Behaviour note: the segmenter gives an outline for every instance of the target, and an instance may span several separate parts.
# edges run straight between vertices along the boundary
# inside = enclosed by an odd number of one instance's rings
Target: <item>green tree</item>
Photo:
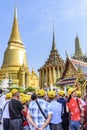
[[[25,93],[30,92],[35,92],[35,88],[34,88],[31,86],[29,86],[29,87],[25,89]]]

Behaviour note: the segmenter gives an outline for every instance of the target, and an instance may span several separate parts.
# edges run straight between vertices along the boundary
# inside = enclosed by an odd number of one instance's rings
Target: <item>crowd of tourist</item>
[[[84,98],[81,97],[81,91],[77,91],[77,89],[75,88],[69,88],[67,94],[66,93],[64,90],[60,90],[57,92],[53,90],[49,90],[47,93],[44,89],[40,89],[33,93],[32,94],[28,93],[27,94],[19,92],[18,89],[13,89],[8,92],[9,93],[3,94],[2,90],[0,90],[0,123],[4,124],[3,125],[3,130],[87,130],[87,94],[84,95]]]

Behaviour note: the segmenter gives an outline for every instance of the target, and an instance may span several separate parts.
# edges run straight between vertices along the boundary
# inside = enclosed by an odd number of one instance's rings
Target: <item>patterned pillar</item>
[[[55,66],[53,66],[53,86],[55,83]]]
[[[39,74],[39,87],[43,86],[42,85],[42,80],[41,82],[42,78],[42,72],[41,74],[42,71],[40,69]]]
[[[57,67],[57,79],[60,78],[60,74],[59,67]]]
[[[49,87],[52,86],[52,77],[51,72],[51,68],[49,66]]]
[[[27,72],[25,76],[25,87],[28,87],[29,85],[29,72]]]
[[[48,86],[48,68],[46,68],[46,82],[45,80],[46,83],[47,88]]]
[[[42,86],[41,86],[43,89],[44,85],[44,69],[42,69]]]
[[[21,80],[20,78],[21,82],[21,84],[24,88],[25,86],[25,72],[21,72]]]

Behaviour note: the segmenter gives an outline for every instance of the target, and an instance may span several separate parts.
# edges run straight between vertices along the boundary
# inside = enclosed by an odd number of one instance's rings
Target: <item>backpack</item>
[[[68,130],[69,130],[69,113],[66,112],[66,101],[65,103],[61,103],[62,105],[61,116],[62,122],[62,126],[63,130],[67,129]]]
[[[87,103],[84,107],[84,121],[83,125],[85,130],[87,130]]]

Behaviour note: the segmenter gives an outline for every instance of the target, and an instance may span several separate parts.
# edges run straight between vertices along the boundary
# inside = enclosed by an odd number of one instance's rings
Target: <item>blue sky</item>
[[[30,72],[34,66],[34,68],[36,72],[40,67],[44,65],[45,62],[49,56],[52,45],[53,22],[54,19],[55,23],[55,36],[56,44],[58,51],[64,61],[66,57],[65,53],[67,49],[67,52],[70,57],[74,52],[74,43],[76,35],[76,31],[77,32],[80,40],[80,43],[83,53],[87,52],[87,4],[87,0],[0,0],[0,65],[1,67],[3,61],[4,51],[6,50],[11,31],[13,22],[14,12],[14,7],[16,2],[18,13],[18,19],[19,27],[21,38],[26,48],[26,49],[28,64],[30,70]]]

